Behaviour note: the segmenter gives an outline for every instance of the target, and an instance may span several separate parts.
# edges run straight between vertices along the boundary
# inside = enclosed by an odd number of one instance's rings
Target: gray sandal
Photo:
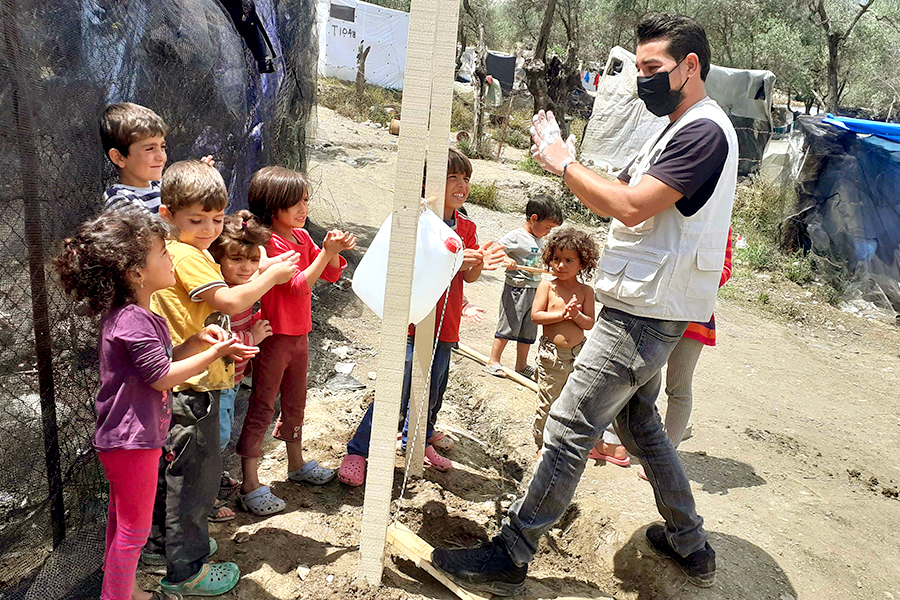
[[[262,486],[249,493],[238,497],[238,502],[242,509],[255,515],[260,516],[266,516],[278,513],[283,510],[286,506],[284,501],[273,494],[268,486]]]
[[[316,485],[324,485],[332,481],[337,476],[337,471],[320,465],[316,460],[311,460],[306,462],[304,466],[292,472],[288,472],[288,479],[296,483],[310,483]]]

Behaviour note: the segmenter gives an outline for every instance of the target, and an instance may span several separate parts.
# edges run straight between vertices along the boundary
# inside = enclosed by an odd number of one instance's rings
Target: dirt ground
[[[802,318],[783,318],[754,304],[756,275],[739,271],[733,291],[717,307],[719,346],[704,351],[695,376],[693,434],[679,450],[718,559],[717,585],[703,590],[690,585],[675,565],[650,553],[643,534],[648,524],[660,521],[649,484],[637,478],[636,469],[589,464],[569,511],[542,543],[521,598],[716,599],[900,599],[900,500],[900,332],[896,327],[852,316],[825,305],[805,305]],[[363,492],[335,482],[322,488],[287,483],[284,444],[271,442],[260,475],[289,506],[283,513],[265,519],[239,512],[235,521],[210,528],[220,547],[217,559],[237,561],[244,577],[227,597],[251,600],[340,598],[405,599],[456,597],[428,575],[404,559],[387,559],[382,587],[371,588],[355,581]],[[434,545],[470,545],[495,533],[507,506],[527,485],[536,455],[530,431],[535,394],[511,382],[484,374],[476,363],[455,355],[439,427],[456,439],[453,470],[443,474],[426,469],[426,479],[415,483],[395,516]],[[310,394],[303,436],[306,455],[335,468],[340,464],[348,440],[374,393],[380,322],[343,283],[317,285],[314,299]],[[314,234],[324,226],[354,230],[366,246],[391,209],[397,137],[338,117],[319,106],[318,141],[312,152]],[[482,324],[462,323],[462,341],[483,353],[489,352],[503,275],[488,272],[465,290],[470,300],[488,311]],[[521,207],[527,194],[553,182],[512,168],[521,155],[510,148],[510,160],[501,163],[475,162],[474,182],[497,180],[504,200]],[[518,213],[499,213],[469,206],[481,240],[496,238],[522,223]],[[357,391],[332,389],[335,362],[356,363],[351,375],[367,387]],[[803,302],[804,291],[780,288],[778,294],[787,303]],[[402,479],[402,458],[397,457],[395,498]],[[503,362],[512,365],[512,351],[508,349]]]

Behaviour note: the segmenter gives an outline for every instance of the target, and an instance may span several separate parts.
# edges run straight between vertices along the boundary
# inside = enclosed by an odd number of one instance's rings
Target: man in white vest
[[[592,447],[613,420],[624,444],[643,463],[665,525],[653,524],[645,532],[651,549],[675,561],[692,583],[704,587],[714,584],[715,556],[696,510],[689,481],[654,406],[660,389],[662,368],[690,321],[707,322],[712,314],[723,263],[737,176],[738,146],[736,134],[725,112],[706,95],[704,82],[710,66],[710,50],[705,32],[697,21],[680,15],[657,14],[646,17],[637,29],[638,94],[650,111],[671,121],[663,131],[652,136],[616,181],[607,181],[575,161],[574,140],[561,141],[553,115],[536,114],[532,155],[547,170],[561,176],[576,196],[596,214],[613,217],[595,288],[603,309],[546,424],[542,452],[526,494],[512,505],[497,537],[476,549],[435,549],[432,562],[463,587],[507,596],[523,587],[528,563],[532,561],[541,536],[561,517],[571,501]]]

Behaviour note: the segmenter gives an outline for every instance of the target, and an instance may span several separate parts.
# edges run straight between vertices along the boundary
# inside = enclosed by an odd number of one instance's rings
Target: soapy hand
[[[541,110],[532,118],[533,124],[531,131],[533,144],[531,148],[532,155],[536,162],[544,169],[557,175],[561,175],[565,164],[576,159],[575,136],[571,135],[564,143],[561,138],[559,126],[552,111],[545,112]]]

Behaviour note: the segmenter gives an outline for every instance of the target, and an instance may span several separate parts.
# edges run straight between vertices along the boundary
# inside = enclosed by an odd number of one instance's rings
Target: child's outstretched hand
[[[253,337],[253,341],[257,345],[265,339],[272,335],[272,329],[269,321],[265,319],[260,319],[253,324],[250,329],[250,332]]]
[[[483,254],[483,270],[495,270],[505,263],[509,258],[504,251],[505,247],[493,241],[490,241],[480,246]]]
[[[211,167],[215,167],[215,162],[212,155],[206,155],[200,159],[200,162],[205,163],[211,166]]]
[[[339,230],[332,230],[327,233],[323,243],[323,249],[330,254],[338,254],[343,251],[354,249],[357,241],[356,238],[352,233]]]
[[[480,248],[474,249],[466,248],[463,253],[463,259],[460,270],[465,271],[480,265],[483,265],[484,261],[484,251]]]
[[[289,282],[297,272],[298,268],[294,261],[282,261],[271,265],[268,267],[267,272],[271,272],[276,284],[283,284]]]
[[[470,322],[479,323],[483,320],[486,310],[482,308],[471,304],[465,301],[462,310],[462,317]]]
[[[247,360],[255,356],[259,351],[258,346],[250,346],[242,344],[236,336],[232,336],[227,339],[214,344],[213,348],[219,357],[230,356],[239,361]]]
[[[273,257],[268,257],[263,246],[259,246],[260,252],[260,260],[258,269],[259,273],[263,273],[270,267],[281,262],[287,262],[295,264],[299,261],[300,257],[297,251],[293,250],[290,250]]]
[[[219,343],[226,341],[231,337],[230,333],[225,330],[221,327],[217,325],[208,325],[198,332],[197,339],[209,345],[213,346]]]

